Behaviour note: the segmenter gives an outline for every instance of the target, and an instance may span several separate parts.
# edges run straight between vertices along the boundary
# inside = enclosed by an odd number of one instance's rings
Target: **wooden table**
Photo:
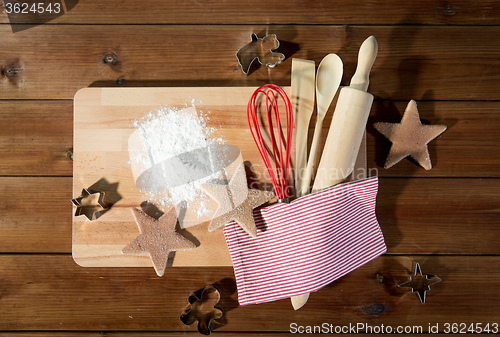
[[[341,327],[350,325],[421,327],[424,333],[437,324],[442,333],[463,322],[468,329],[472,323],[500,323],[500,216],[500,142],[497,134],[500,127],[500,7],[495,0],[442,2],[434,0],[412,1],[268,1],[179,1],[83,0],[66,14],[50,22],[13,33],[6,13],[0,17],[0,61],[3,72],[0,78],[0,331],[2,336],[100,336],[101,331],[113,336],[145,336],[141,331],[154,331],[151,336],[197,335],[196,325],[185,326],[178,320],[190,293],[214,282],[224,290],[220,305],[225,313],[215,334],[259,332],[274,335],[290,332],[292,323],[302,327],[326,324]],[[168,269],[163,278],[157,277],[152,268],[80,268],[71,257],[72,176],[73,96],[80,88],[114,86],[245,86],[269,83],[290,85],[291,57],[312,59],[317,63],[329,52],[337,53],[345,63],[343,83],[347,85],[354,71],[359,44],[370,35],[376,35],[380,53],[373,67],[369,91],[376,97],[368,124],[368,167],[381,178],[376,211],[389,249],[386,254],[313,294],[305,307],[295,313],[288,300],[238,307],[233,270],[229,267]],[[381,168],[391,144],[373,129],[374,121],[398,122],[410,98],[417,101],[422,121],[449,126],[447,131],[428,146],[434,168],[427,172],[407,159],[388,170]],[[247,77],[239,68],[234,54],[254,34],[276,33],[287,60],[273,69],[255,67]],[[424,272],[444,279],[428,292],[427,303],[423,306],[414,293],[396,286],[406,280],[413,261],[419,261]],[[109,53],[115,64],[103,62]]]

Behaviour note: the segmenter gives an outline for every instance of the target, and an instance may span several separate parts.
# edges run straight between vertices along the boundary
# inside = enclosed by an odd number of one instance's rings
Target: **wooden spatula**
[[[300,188],[303,174],[306,167],[307,157],[307,144],[309,123],[313,112],[315,95],[315,61],[294,58],[292,59],[291,82],[291,99],[294,115],[294,124],[296,125],[295,134],[296,155],[295,172],[295,184],[297,196],[300,196]]]

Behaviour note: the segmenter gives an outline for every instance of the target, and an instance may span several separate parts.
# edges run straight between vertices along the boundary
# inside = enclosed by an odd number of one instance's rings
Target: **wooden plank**
[[[500,183],[499,179],[422,179],[380,178],[380,185],[376,213],[389,249],[388,254],[500,254],[498,245],[499,234],[491,229],[499,225],[498,206]],[[71,196],[72,178],[5,178],[0,178],[1,186],[0,204],[5,205],[0,210],[1,225],[0,232],[2,239],[1,252],[38,252],[42,253],[71,252],[71,204],[69,200],[77,195]]]
[[[130,332],[126,331],[122,332],[110,331],[101,331],[97,332],[81,331],[71,332],[65,331],[59,332],[61,331],[36,331],[26,332],[14,331],[12,332],[0,332],[0,337],[21,337],[25,336],[42,337],[57,337],[61,336],[68,337],[99,337],[103,336],[116,337],[143,337],[147,332],[147,336],[156,337],[189,337],[200,336],[200,333],[196,331],[172,332],[153,332],[149,331],[145,332]],[[246,336],[269,337],[289,335],[290,331],[276,332],[249,332],[227,331],[213,330],[216,331],[218,336]],[[405,335],[410,337],[421,336],[425,337],[434,336],[436,334],[424,333],[413,334],[411,333],[405,333]],[[373,333],[364,333],[364,336],[373,337],[380,335]]]
[[[61,336],[66,337],[102,337],[103,335],[107,337],[144,337],[146,333],[148,337],[199,337],[200,333],[196,331],[172,332],[154,332],[150,331],[146,332],[123,332],[109,331],[92,332],[86,331],[70,332],[66,331],[62,332],[55,331],[45,332],[31,331],[33,332],[0,332],[0,337],[22,337],[26,336],[31,337],[57,337]],[[217,330],[217,336],[244,336],[269,337],[289,335],[291,332],[267,332],[261,333],[239,332],[226,332]],[[434,336],[431,334],[427,334],[405,334],[405,336],[411,337],[420,336],[425,337]],[[379,334],[363,334],[367,337],[375,337]]]
[[[500,224],[498,216],[500,197],[499,191],[500,183],[498,179],[407,179],[381,178],[376,211],[378,219],[388,247],[388,254],[500,254],[498,246],[500,239],[500,234],[491,230]]]
[[[25,337],[23,336],[33,337],[100,337],[104,336],[109,337],[143,337],[147,334],[148,337],[199,337],[200,333],[196,331],[172,332],[154,332],[150,331],[146,332],[127,332],[105,331],[94,332],[88,331],[74,331],[76,332],[65,331],[61,332],[57,331],[44,332],[40,331],[33,331],[29,332],[0,332],[0,337]],[[251,336],[262,336],[264,337],[283,336],[286,332],[267,332],[265,333],[252,333]],[[246,336],[250,333],[240,332],[227,332],[217,331],[217,336]]]
[[[407,158],[388,170],[383,169],[384,161],[392,144],[371,126],[376,122],[399,122],[406,106],[407,101],[383,101],[379,100],[374,102],[368,124],[368,134],[367,143],[368,167],[371,174],[383,177],[499,177],[500,151],[497,143],[496,132],[500,127],[500,102],[436,101],[417,101],[422,122],[447,125],[448,129],[443,135],[428,145],[434,169],[426,171]],[[37,176],[71,176],[73,168],[69,155],[73,146],[72,101],[35,101],[25,100],[15,101],[7,100],[0,103],[0,175]],[[246,111],[233,112],[230,116],[213,110],[211,116],[214,128],[223,123],[228,127],[247,128]],[[325,127],[329,126],[334,108],[333,104],[323,123]],[[249,153],[248,161],[255,162],[260,158],[256,151]],[[310,126],[315,124],[314,115]]]
[[[500,27],[456,26],[443,27],[415,26],[319,26],[315,25],[281,26],[237,26],[225,25],[191,26],[187,25],[163,26],[144,25],[122,26],[118,25],[74,26],[67,30],[61,30],[59,26],[46,25],[13,34],[6,24],[0,28],[0,42],[3,47],[0,53],[0,66],[20,69],[16,75],[0,78],[1,99],[71,99],[79,88],[90,86],[116,85],[117,81],[133,86],[250,86],[270,82],[285,86],[290,84],[291,57],[312,59],[318,63],[328,53],[338,53],[344,63],[344,83],[348,83],[355,69],[359,46],[368,35],[375,35],[379,43],[379,55],[373,67],[369,91],[379,98],[395,100],[500,100],[500,64],[494,62],[500,55],[496,47],[500,42]],[[276,33],[282,43],[280,50],[288,57],[283,63],[272,69],[261,67],[246,77],[239,68],[234,52],[250,41],[250,35],[255,32],[262,36],[267,33]],[[107,53],[116,53],[118,64],[108,65],[103,60]]]
[[[72,176],[72,164],[71,155],[73,144],[73,136],[72,101],[0,101],[0,175],[14,175],[18,176],[35,175]]]
[[[339,25],[350,24],[423,24],[427,25],[446,24],[471,25],[496,25],[500,17],[500,10],[497,2],[493,0],[485,0],[472,3],[465,0],[460,0],[450,3],[434,0],[416,1],[404,0],[406,1],[383,0],[364,2],[350,0],[339,2],[323,0],[312,3],[306,0],[294,1],[292,5],[284,1],[273,3],[273,7],[269,9],[269,3],[262,0],[246,1],[243,9],[240,1],[222,1],[210,0],[201,2],[193,0],[179,2],[155,0],[142,3],[113,0],[105,4],[96,0],[79,1],[81,2],[66,14],[54,20],[51,24],[244,24],[335,24]],[[29,23],[44,22],[47,16],[33,17],[26,14],[13,15],[10,17],[19,22]],[[6,14],[0,22],[9,23]]]
[[[146,335],[153,337],[195,337],[200,336],[200,333],[196,331],[172,332],[153,332],[149,331],[145,332],[122,332],[108,331],[90,332],[86,331],[70,332],[66,331],[60,332],[56,331],[44,332],[33,331],[31,332],[0,332],[0,337],[21,337],[25,336],[34,337],[57,337],[61,336],[66,337],[102,337],[103,335],[109,337],[142,337]],[[269,337],[289,335],[291,332],[267,332],[261,333],[239,332],[226,332],[217,330],[217,336],[246,336]],[[418,334],[418,336],[429,337],[433,334]],[[377,336],[377,334],[364,334],[364,336],[373,337]],[[417,334],[404,334],[407,336],[412,337],[417,336]]]
[[[224,311],[223,326],[215,331],[289,331],[291,322],[300,325],[320,325],[326,322],[335,326],[361,323],[373,326],[397,326],[401,325],[420,326],[425,330],[430,325],[440,324],[440,331],[444,330],[444,323],[490,323],[497,322],[500,296],[498,284],[500,257],[478,256],[380,257],[311,295],[307,305],[295,313],[287,300],[258,305],[238,306],[232,268],[177,268],[168,270],[163,278],[158,278],[151,269],[131,268],[81,268],[74,263],[69,255],[1,255],[0,260],[0,270],[2,277],[2,305],[0,309],[0,326],[6,330],[67,330],[104,331],[108,330],[195,331],[195,326],[184,326],[179,319],[179,315],[186,306],[188,294],[209,284],[218,282],[222,293],[220,305]],[[401,289],[396,285],[406,281],[413,258],[420,262],[423,272],[441,277],[443,282],[433,285],[427,295],[427,302],[423,307],[416,295],[407,289]],[[457,300],[458,295],[463,305],[448,305]],[[383,283],[378,283],[375,274],[383,275]],[[270,311],[275,314],[270,318]]]
[[[26,336],[31,337],[60,337],[58,336],[67,337],[102,337],[103,335],[107,337],[143,337],[146,335],[149,337],[199,337],[200,333],[196,331],[170,332],[159,332],[155,331],[139,332],[121,331],[123,332],[115,331],[62,331],[64,332],[56,331],[45,332],[41,331],[32,331],[28,332],[0,332],[0,337],[22,337]],[[282,336],[286,334],[289,335],[289,332],[266,332],[262,333],[236,332],[235,331],[229,332],[216,330],[218,336],[224,337],[227,336],[247,336],[249,335],[259,337],[267,337]],[[365,334],[369,337],[373,337],[377,334]],[[419,336],[427,336],[427,334],[419,334]],[[411,334],[407,336],[412,336]]]
[[[499,177],[500,155],[500,144],[496,135],[500,127],[500,102],[442,102],[433,100],[417,102],[420,116],[422,123],[447,125],[447,129],[441,136],[429,143],[428,147],[433,167],[431,171],[426,171],[415,162],[406,158],[387,171],[383,166],[392,143],[372,127],[374,122],[382,122],[399,123],[408,102],[376,101],[373,106],[367,127],[368,133],[368,143],[367,152],[369,169],[375,174],[373,169],[377,168],[377,175],[387,177],[409,177],[413,176],[426,177]]]
[[[11,177],[2,177],[0,185],[0,222],[1,252],[71,252],[71,178],[61,177],[57,178],[49,177],[40,178],[26,177],[21,178]]]

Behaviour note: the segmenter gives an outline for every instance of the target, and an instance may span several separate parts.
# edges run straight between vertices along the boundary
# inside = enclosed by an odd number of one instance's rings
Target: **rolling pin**
[[[313,186],[312,192],[316,192],[332,186],[342,182],[352,173],[358,153],[373,101],[373,95],[367,92],[369,81],[369,74],[378,52],[378,45],[374,36],[370,36],[362,44],[359,51],[357,68],[349,86],[341,89],[324,148]]]
[[[345,87],[341,89],[320,162],[313,186],[312,193],[322,190],[342,182],[350,175],[354,168],[373,100],[373,95],[367,92],[369,81],[369,74],[378,52],[378,45],[374,36],[370,36],[362,44],[359,51],[357,69],[351,80],[350,87]],[[307,301],[310,293],[292,297],[292,305],[295,310],[300,309]]]

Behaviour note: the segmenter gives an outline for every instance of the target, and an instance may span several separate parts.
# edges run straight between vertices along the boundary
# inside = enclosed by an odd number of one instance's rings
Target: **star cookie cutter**
[[[267,35],[263,38],[259,38],[254,32],[251,36],[251,41],[243,46],[237,51],[236,55],[239,64],[243,72],[248,75],[251,66],[256,59],[261,64],[262,64],[272,68],[283,61],[285,58],[285,54],[274,52],[280,47],[280,43],[275,34],[271,34]]]
[[[425,304],[426,296],[426,292],[430,290],[430,285],[432,285],[442,281],[442,279],[436,276],[427,275],[422,274],[421,268],[418,262],[415,262],[412,269],[414,270],[413,275],[408,275],[409,281],[402,284],[398,285],[398,287],[403,288],[407,288],[412,289],[412,292],[416,292],[422,304]]]
[[[110,208],[103,202],[105,193],[100,191],[94,191],[90,192],[88,189],[83,188],[80,196],[70,200],[77,207],[75,212],[75,216],[79,216],[84,215],[90,221],[95,220],[108,210]],[[98,198],[96,203],[91,201],[95,200],[95,195],[98,194]]]
[[[181,322],[186,325],[190,325],[197,321],[198,321],[198,332],[204,335],[208,335],[211,333],[213,326],[213,321],[219,319],[223,316],[223,312],[221,308],[216,305],[220,300],[220,291],[214,285],[208,285],[203,288],[191,294],[188,298],[189,304],[183,312],[180,317]]]

